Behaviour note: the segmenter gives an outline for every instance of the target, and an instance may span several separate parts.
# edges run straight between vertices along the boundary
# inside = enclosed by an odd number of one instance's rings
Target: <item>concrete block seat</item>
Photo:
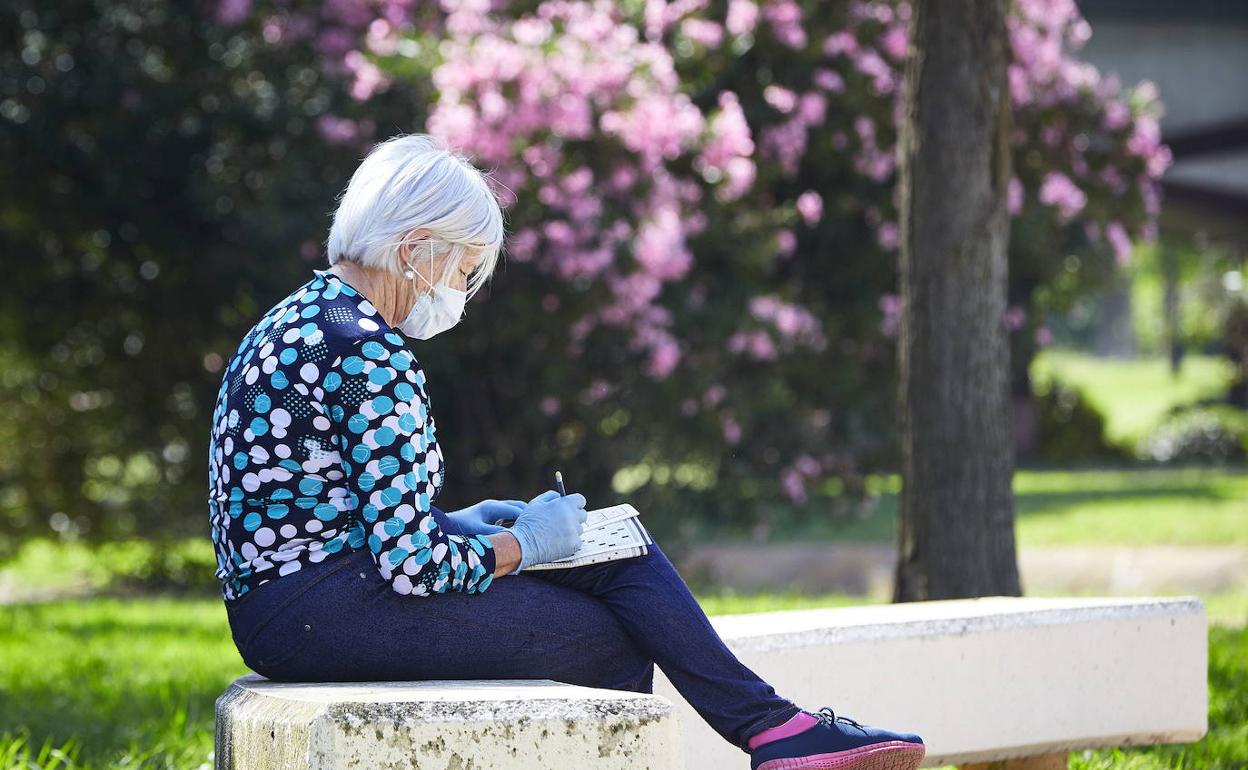
[[[710,621],[734,653],[780,693],[812,711],[824,705],[866,724],[919,733],[927,745],[923,768],[956,764],[979,770],[978,763],[1007,760],[992,770],[1066,767],[1066,752],[1088,748],[1197,741],[1207,732],[1207,616],[1201,600],[1191,597],[1060,598],[996,597],[715,616]],[[723,770],[749,767],[739,750],[727,744],[702,721],[657,668],[653,692],[672,700],[681,723],[688,770]]]
[[[1207,732],[1207,617],[1198,598],[1063,598],[987,597],[972,599],[716,616],[711,623],[735,654],[780,693],[812,711],[826,705],[865,724],[919,733],[928,745],[923,767],[957,764],[970,768],[1048,770],[1066,767],[1067,752],[1087,748],[1196,741]],[[749,757],[713,732],[656,667],[654,695],[574,686],[547,680],[527,680],[301,684],[272,682],[253,673],[238,680],[217,701],[217,768],[260,770],[271,768],[542,768],[660,768],[717,770],[748,769]]]
[[[217,701],[215,761],[217,769],[261,770],[362,768],[478,770],[488,768],[536,770],[628,768],[662,770],[683,767],[683,748],[671,703],[660,696],[570,685],[549,680],[455,680],[347,683],[275,683],[253,672],[235,681]]]

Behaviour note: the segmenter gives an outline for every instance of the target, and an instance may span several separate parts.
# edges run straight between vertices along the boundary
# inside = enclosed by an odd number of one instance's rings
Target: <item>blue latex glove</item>
[[[521,512],[509,530],[518,540],[521,550],[520,564],[511,575],[516,574],[529,565],[553,561],[570,556],[580,548],[583,525],[587,518],[585,507],[586,499],[580,492],[562,496],[555,490],[549,490],[532,499]]]
[[[486,535],[508,531],[505,527],[496,525],[496,521],[513,521],[526,506],[523,500],[504,500],[486,499],[466,508],[446,514],[458,524],[465,535]]]

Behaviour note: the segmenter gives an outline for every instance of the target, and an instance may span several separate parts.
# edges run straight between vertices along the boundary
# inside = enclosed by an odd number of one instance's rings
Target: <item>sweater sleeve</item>
[[[432,475],[441,472],[442,459],[429,406],[423,370],[395,332],[380,332],[357,340],[335,357],[322,382],[329,419],[335,426],[349,493],[353,495],[366,537],[366,543],[383,578],[400,594],[425,595],[456,591],[480,594],[491,584],[497,561],[492,543],[483,535],[452,534],[440,527],[431,511],[431,500],[442,486],[433,484]]]

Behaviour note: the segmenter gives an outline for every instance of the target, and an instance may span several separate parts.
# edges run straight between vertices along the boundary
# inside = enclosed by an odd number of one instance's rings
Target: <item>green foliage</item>
[[[1031,377],[1037,383],[1053,378],[1079,389],[1087,400],[1105,416],[1107,439],[1113,443],[1130,447],[1148,433],[1175,407],[1222,396],[1232,382],[1233,372],[1230,363],[1223,356],[1190,354],[1184,357],[1179,371],[1173,373],[1166,358],[1107,359],[1076,351],[1050,348],[1038,355],[1031,369]]]
[[[1167,353],[1168,338],[1164,303],[1166,259],[1170,259],[1177,290],[1179,340],[1186,350],[1199,351],[1215,350],[1224,336],[1226,317],[1235,298],[1222,283],[1223,275],[1239,265],[1236,256],[1215,242],[1196,244],[1184,241],[1164,240],[1157,243],[1140,245],[1135,252],[1135,260],[1127,267],[1131,285],[1131,309],[1134,331],[1141,356],[1160,357]]]
[[[0,5],[0,36],[14,43],[0,50],[5,116],[0,121],[0,154],[5,172],[0,185],[0,253],[6,254],[5,279],[0,284],[0,439],[0,529],[13,538],[56,531],[99,539],[123,538],[138,532],[203,533],[208,424],[222,366],[261,311],[305,280],[327,227],[327,207],[358,161],[356,148],[327,144],[316,129],[317,118],[329,111],[349,116],[358,109],[337,80],[321,75],[312,44],[264,46],[256,35],[213,25],[201,11],[167,0],[70,0],[54,3],[18,0]],[[369,103],[368,115],[388,134],[406,121],[408,89]]]
[[[1191,406],[1175,410],[1148,436],[1138,445],[1137,452],[1143,458],[1163,463],[1185,463],[1198,462],[1219,464],[1243,460],[1248,454],[1248,411],[1226,404]]]
[[[236,27],[207,19],[212,4],[189,9],[171,0],[15,0],[0,7],[0,35],[16,43],[0,52],[5,115],[0,119],[0,251],[12,257],[0,290],[0,516],[0,554],[11,553],[22,539],[49,533],[109,542],[143,533],[204,537],[208,423],[222,368],[254,320],[324,263],[321,248],[334,202],[372,138],[420,129],[435,98],[428,75],[438,53],[425,38],[419,55],[385,57],[396,83],[362,104],[349,97],[347,79],[320,66],[326,54],[309,39],[264,43],[264,19],[277,4],[258,2]],[[749,205],[706,203],[707,228],[688,244],[697,255],[697,281],[665,287],[664,304],[679,309],[672,332],[697,356],[682,377],[656,383],[641,375],[625,334],[607,330],[580,361],[568,357],[567,328],[577,312],[601,300],[603,286],[559,285],[525,264],[506,264],[469,312],[473,321],[420,349],[451,472],[439,508],[452,509],[484,498],[530,496],[547,487],[555,466],[596,505],[620,500],[612,485],[617,470],[646,465],[661,469],[628,493],[659,537],[697,519],[744,528],[763,522],[781,494],[777,474],[795,450],[824,455],[851,487],[872,471],[895,467],[895,357],[892,340],[881,330],[880,296],[896,291],[895,261],[874,236],[891,209],[892,178],[866,176],[854,167],[865,148],[856,117],[870,117],[880,148],[895,141],[890,97],[871,91],[872,77],[847,66],[844,109],[830,109],[793,176],[765,162]],[[677,50],[677,73],[693,101],[706,110],[727,90],[739,95],[752,125],[777,127],[790,121],[762,97],[769,84],[806,90],[813,66],[825,58],[813,45],[801,57],[767,33],[696,57]],[[1016,222],[1011,237],[1011,303],[1027,308],[1037,287],[1054,283],[1053,308],[1093,287],[1114,267],[1105,250],[1089,248],[1077,227],[1053,229],[1052,210],[1028,195],[1030,218]],[[719,342],[741,323],[750,297],[776,291],[816,313],[831,344],[822,352],[768,363],[729,354]],[[742,442],[729,446],[705,394],[713,384],[731,385],[718,408],[744,427]],[[1043,157],[1024,153],[1016,164],[1030,191],[1065,149],[1060,144]],[[336,145],[317,131],[322,119],[360,120],[358,143]],[[846,2],[808,16],[810,39],[846,24]],[[824,194],[824,217],[807,226],[791,202],[808,189]],[[513,223],[543,223],[544,205],[526,194],[508,214]],[[600,163],[603,143],[582,140],[568,156]],[[587,398],[586,379],[600,377],[615,388],[608,398]],[[178,581],[178,566],[166,563],[134,576],[142,584],[166,572]],[[1095,217],[1124,208],[1123,200],[1093,196]],[[799,244],[790,256],[778,254],[776,234],[785,227]],[[315,3],[294,3],[290,11],[323,21]],[[1018,128],[1034,132],[1055,116],[1034,114]],[[547,397],[560,400],[556,414],[534,407]],[[439,10],[415,6],[422,28]],[[1100,167],[1113,143],[1088,155]],[[1015,368],[1025,368],[1031,352],[1016,350]],[[625,7],[636,18],[646,6],[634,1]],[[1098,112],[1073,104],[1085,121]],[[632,212],[607,210],[603,221]]]
[[[1093,460],[1121,459],[1125,454],[1105,439],[1105,417],[1083,396],[1081,391],[1052,378],[1037,384],[1034,396],[1037,420],[1037,451],[1040,459],[1053,464],[1063,464]]]
[[[216,563],[210,540],[204,536],[154,540],[132,539],[91,543],[81,541],[61,542],[43,538],[34,538],[24,542],[11,558],[2,562],[5,581],[25,590],[38,589],[43,591],[78,592],[105,591],[123,593],[154,591],[190,592],[205,595],[215,594],[221,587],[215,577]]]

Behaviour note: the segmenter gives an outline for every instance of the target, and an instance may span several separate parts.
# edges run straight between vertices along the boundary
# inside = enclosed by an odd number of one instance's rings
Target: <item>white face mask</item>
[[[405,319],[397,328],[407,336],[417,339],[426,340],[455,326],[463,314],[468,292],[455,289],[442,283],[433,284],[409,264],[413,277],[418,276],[432,287],[432,291],[419,296]],[[429,241],[430,276],[433,272],[433,243]]]

